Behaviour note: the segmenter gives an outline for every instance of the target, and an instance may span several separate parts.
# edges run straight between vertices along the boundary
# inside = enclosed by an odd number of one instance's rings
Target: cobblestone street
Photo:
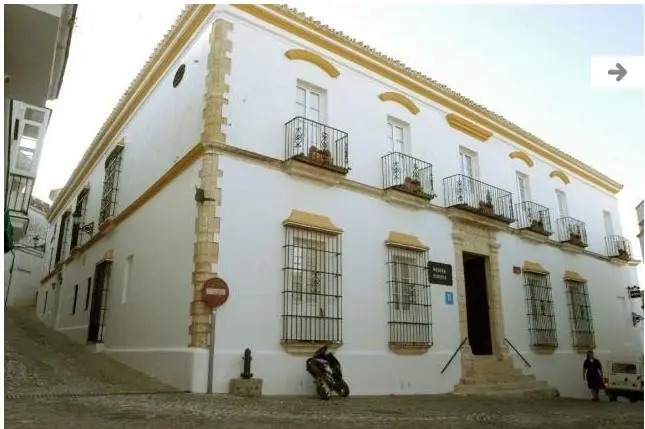
[[[333,398],[329,403],[313,398],[291,397],[267,397],[259,399],[245,399],[219,395],[197,395],[175,392],[168,387],[102,356],[87,352],[84,347],[67,341],[62,335],[49,331],[32,316],[33,309],[8,310],[5,315],[5,427],[10,428],[254,428],[385,428],[605,428],[643,428],[643,404],[600,402],[563,399],[551,400],[528,400],[455,397],[451,395],[404,397],[365,397]]]

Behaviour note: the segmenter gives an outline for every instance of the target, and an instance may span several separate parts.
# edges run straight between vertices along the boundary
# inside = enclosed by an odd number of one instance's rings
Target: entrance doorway
[[[105,317],[107,301],[107,294],[109,287],[111,268],[112,262],[107,260],[98,264],[95,269],[94,280],[94,287],[92,295],[92,299],[89,322],[87,343],[103,343],[103,333],[105,322]]]
[[[468,339],[473,355],[493,355],[490,322],[489,304],[487,290],[487,257],[480,255],[464,252],[463,258],[468,334]]]

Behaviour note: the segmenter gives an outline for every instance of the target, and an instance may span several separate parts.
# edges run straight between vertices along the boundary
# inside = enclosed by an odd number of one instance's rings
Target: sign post
[[[214,373],[215,330],[215,319],[216,309],[225,303],[229,296],[229,288],[226,282],[222,279],[218,277],[213,277],[204,283],[202,291],[202,298],[205,304],[211,308],[211,324],[210,329],[211,333],[209,351],[208,374],[207,392],[212,394],[212,385]]]

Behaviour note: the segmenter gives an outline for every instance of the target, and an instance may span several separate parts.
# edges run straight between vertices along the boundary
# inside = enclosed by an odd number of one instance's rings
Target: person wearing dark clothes
[[[593,351],[588,351],[583,366],[583,380],[586,380],[588,387],[592,393],[592,401],[599,401],[599,391],[602,387],[602,381],[603,375],[602,370],[602,366],[599,360],[595,359]]]

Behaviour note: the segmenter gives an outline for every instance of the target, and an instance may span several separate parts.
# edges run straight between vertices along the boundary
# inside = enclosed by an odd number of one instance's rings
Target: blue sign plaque
[[[453,292],[449,291],[446,291],[445,294],[445,301],[446,305],[453,305],[454,301],[454,297]]]

